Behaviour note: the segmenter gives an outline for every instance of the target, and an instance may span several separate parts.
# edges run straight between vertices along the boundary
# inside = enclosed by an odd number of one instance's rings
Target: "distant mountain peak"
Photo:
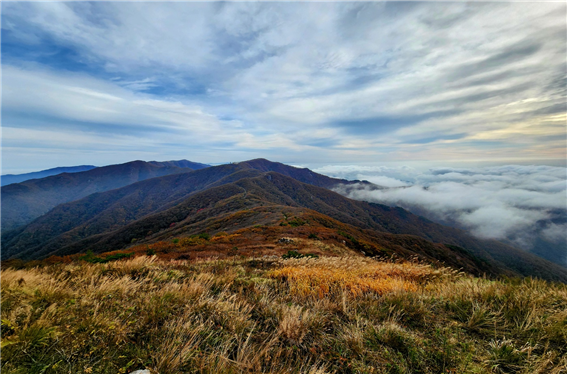
[[[162,162],[147,162],[139,160],[111,165],[74,172],[57,172],[53,171],[45,177],[27,179],[23,181],[2,187],[2,230],[6,231],[26,224],[60,204],[81,199],[91,194],[119,188],[140,181],[166,175],[192,171],[208,167],[206,164],[196,163],[186,160]]]
[[[20,174],[7,174],[1,176],[1,186],[4,186],[16,183],[18,183],[33,179],[39,179],[63,173],[74,173],[86,171],[91,170],[98,167],[91,165],[79,165],[81,166],[57,167],[39,171]]]

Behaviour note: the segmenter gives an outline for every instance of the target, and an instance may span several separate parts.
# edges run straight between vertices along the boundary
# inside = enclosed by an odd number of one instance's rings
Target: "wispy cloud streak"
[[[26,104],[24,98],[3,101],[3,125],[13,128],[54,130],[83,132],[87,122],[92,133],[113,135],[127,128],[135,141],[153,130],[152,140],[161,145],[177,139],[179,126],[195,137],[187,145],[198,150],[202,143],[230,154],[232,160],[260,156],[291,162],[349,162],[430,159],[558,159],[565,156],[565,107],[566,5],[562,3],[445,3],[421,2],[281,3],[243,3],[29,2],[3,2],[2,7],[2,51],[6,93],[19,86],[37,90],[49,89],[45,97],[33,92]],[[75,98],[59,84],[75,78]],[[179,157],[176,150],[161,149],[163,158]],[[10,151],[5,162],[16,165],[20,159]],[[208,138],[198,138],[205,123],[211,129]],[[108,120],[117,131],[110,133]],[[47,117],[59,110],[56,118]]]

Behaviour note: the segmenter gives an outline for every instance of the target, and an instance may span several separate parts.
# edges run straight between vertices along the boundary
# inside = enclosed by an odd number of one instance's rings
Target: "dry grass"
[[[353,257],[326,257],[318,259],[298,259],[288,260],[282,263],[280,268],[270,272],[270,277],[285,279],[288,283],[292,294],[303,296],[314,296],[322,298],[333,292],[345,291],[355,297],[370,293],[381,295],[394,292],[416,292],[424,282],[451,274],[451,270],[435,270],[429,266],[406,263],[398,264],[375,261],[368,259]]]
[[[21,270],[5,269],[1,271],[2,373],[122,373],[145,368],[161,373],[480,373],[504,372],[525,373],[566,373],[567,349],[567,287],[529,279],[520,281],[476,279],[445,269],[410,263],[397,264],[356,257],[322,257],[318,259],[282,260],[278,258],[234,258],[196,262],[161,260],[155,256],[143,256],[104,264],[93,264],[82,261]]]

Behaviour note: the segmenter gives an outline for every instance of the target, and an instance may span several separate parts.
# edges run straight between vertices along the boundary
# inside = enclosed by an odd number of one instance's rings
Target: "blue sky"
[[[413,161],[459,162],[467,161],[502,162],[564,161],[566,154],[566,3],[499,3],[389,2],[308,3],[286,2],[199,3],[75,2],[2,2],[2,173],[16,173],[53,167],[85,164],[102,165],[128,161],[184,159],[209,163],[245,160],[260,157],[283,162],[308,165],[339,164],[377,164]]]

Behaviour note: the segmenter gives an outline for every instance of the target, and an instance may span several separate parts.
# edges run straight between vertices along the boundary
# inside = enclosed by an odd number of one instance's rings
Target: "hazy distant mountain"
[[[204,231],[210,232],[229,231],[269,221],[269,213],[263,218],[251,216],[260,208],[271,208],[279,214],[286,208],[290,212],[310,211],[313,216],[330,217],[336,222],[349,225],[370,238],[404,244],[404,250],[423,256],[426,250],[431,251],[439,259],[450,262],[452,266],[463,265],[478,267],[484,265],[487,273],[509,272],[567,281],[567,270],[538,257],[498,242],[476,239],[464,231],[440,225],[399,208],[352,200],[326,189],[348,181],[330,178],[313,172],[259,159],[242,163],[211,167],[196,171],[149,179],[119,189],[93,194],[79,201],[63,204],[26,226],[2,235],[3,257],[40,258],[53,254],[67,254],[83,252],[89,249],[100,252],[127,247],[135,239],[147,241]],[[236,214],[249,214],[250,220],[237,218]],[[364,252],[381,255],[381,250]]]
[[[2,200],[2,233],[26,224],[60,204],[77,200],[94,193],[107,191],[125,186],[146,179],[182,172],[188,172],[204,167],[204,164],[196,163],[185,160],[166,162],[153,162],[135,161],[127,163],[96,168],[86,171],[74,173],[64,173],[40,179],[28,180],[24,182],[8,185],[1,188]]]
[[[27,173],[21,174],[7,174],[1,176],[1,186],[4,186],[15,183],[19,183],[27,180],[44,178],[62,173],[73,173],[87,171],[96,168],[96,166],[88,165],[80,165],[82,166],[62,167],[53,168],[36,172]]]
[[[189,160],[179,160],[177,161],[163,161],[165,162],[149,161],[148,163],[159,166],[167,167],[171,167],[173,166],[181,168],[190,168],[194,170],[205,168],[211,166],[206,164],[188,161]]]

